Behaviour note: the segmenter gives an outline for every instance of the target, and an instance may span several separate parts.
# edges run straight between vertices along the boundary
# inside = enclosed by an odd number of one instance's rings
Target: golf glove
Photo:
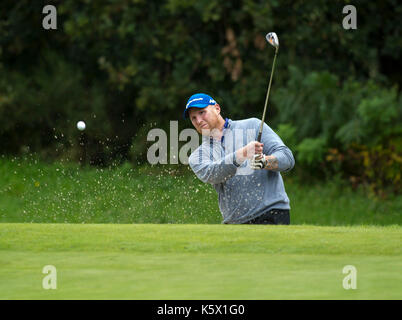
[[[268,161],[266,160],[265,155],[261,154],[256,154],[252,160],[250,161],[250,165],[251,169],[257,170],[264,169],[267,165]]]

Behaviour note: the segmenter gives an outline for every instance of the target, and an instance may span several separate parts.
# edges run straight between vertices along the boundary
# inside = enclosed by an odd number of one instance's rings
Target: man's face
[[[189,117],[193,125],[200,134],[208,135],[214,129],[219,129],[217,128],[219,121],[220,107],[217,103],[216,105],[210,105],[202,109],[198,108],[189,108]]]

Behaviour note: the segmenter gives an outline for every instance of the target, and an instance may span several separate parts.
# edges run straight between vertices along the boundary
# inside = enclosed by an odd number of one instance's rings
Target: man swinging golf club
[[[203,143],[189,156],[189,165],[200,180],[213,185],[218,194],[220,210],[225,224],[290,224],[290,208],[289,201],[280,172],[288,171],[293,168],[295,161],[291,150],[284,144],[280,138],[264,121],[274,68],[276,55],[278,50],[279,43],[275,33],[267,34],[267,39],[276,49],[274,61],[267,93],[262,121],[256,118],[252,118],[236,121],[222,117],[220,105],[209,95],[202,93],[198,93],[191,96],[188,101],[184,113],[184,118],[189,118],[196,129],[203,137]]]

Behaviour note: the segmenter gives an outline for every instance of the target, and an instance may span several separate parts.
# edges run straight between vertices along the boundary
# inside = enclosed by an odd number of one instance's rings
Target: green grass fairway
[[[402,299],[402,257],[401,252],[402,228],[398,226],[375,227],[371,226],[335,227],[309,226],[277,226],[154,224],[125,225],[121,224],[0,224],[0,299],[242,299]],[[57,290],[42,289],[42,270],[47,264],[57,267]],[[345,275],[342,271],[345,265],[354,265],[357,270],[357,290],[345,290],[342,285]]]

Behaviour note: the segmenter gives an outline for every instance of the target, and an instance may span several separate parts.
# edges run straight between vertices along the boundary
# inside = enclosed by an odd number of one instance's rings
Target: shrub
[[[338,77],[327,72],[313,72],[306,74],[294,66],[289,66],[290,77],[286,86],[279,88],[274,96],[275,106],[279,111],[276,123],[282,122],[287,124],[278,126],[278,133],[283,134],[284,140],[289,139],[299,164],[317,175],[321,172],[329,177],[340,175],[350,180],[353,185],[363,184],[369,186],[370,190],[376,194],[383,194],[387,189],[396,192],[401,192],[401,184],[400,179],[402,151],[401,143],[402,131],[402,96],[398,97],[398,87],[386,88],[370,80],[365,82],[350,78],[341,85]]]

